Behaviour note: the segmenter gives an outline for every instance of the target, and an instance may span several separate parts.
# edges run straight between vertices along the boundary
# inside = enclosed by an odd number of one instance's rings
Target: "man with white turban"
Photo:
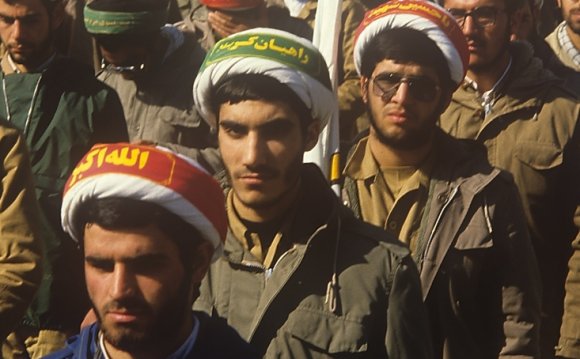
[[[316,165],[302,163],[303,154],[316,143],[320,129],[329,121],[335,121],[338,111],[336,98],[331,88],[327,67],[322,56],[308,41],[291,34],[270,29],[254,29],[220,40],[208,54],[194,85],[194,95],[200,114],[217,130],[219,149],[226,169],[220,176],[226,191],[226,208],[229,225],[223,256],[212,265],[201,287],[201,294],[194,307],[224,319],[265,358],[317,358],[340,357],[375,358],[431,358],[431,346],[416,268],[404,245],[378,228],[356,219],[340,202]]]
[[[420,272],[423,295],[431,325],[435,358],[496,358],[508,355],[528,358],[537,357],[540,307],[539,275],[517,190],[510,176],[490,166],[479,146],[453,138],[437,127],[438,118],[448,105],[452,94],[465,75],[468,60],[467,43],[454,19],[444,9],[432,3],[413,0],[400,0],[386,3],[368,12],[359,29],[355,47],[355,63],[361,76],[361,89],[371,121],[369,133],[351,150],[345,170],[344,199],[361,219],[385,229],[409,245]]]
[[[68,341],[69,346],[47,358],[112,358],[208,358],[251,359],[257,357],[248,344],[230,327],[210,318],[204,313],[190,311],[193,301],[199,294],[199,285],[211,262],[220,256],[227,228],[222,191],[217,182],[195,162],[163,148],[118,143],[94,146],[77,165],[65,186],[61,215],[63,228],[83,248],[86,285],[97,320]]]
[[[355,46],[355,63],[361,76],[361,89],[371,121],[370,131],[350,152],[345,171],[344,198],[359,218],[383,228],[409,245],[420,272],[423,295],[429,316],[435,357],[445,359],[482,358],[496,358],[513,355],[522,358],[536,358],[539,351],[538,341],[540,308],[539,274],[517,190],[510,175],[490,166],[481,147],[453,138],[436,126],[440,115],[448,105],[453,92],[464,78],[468,62],[468,47],[460,29],[450,14],[436,4],[414,0],[400,0],[386,3],[368,12],[358,31]]]

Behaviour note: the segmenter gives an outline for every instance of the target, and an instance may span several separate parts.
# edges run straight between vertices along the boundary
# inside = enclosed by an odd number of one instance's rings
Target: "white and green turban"
[[[336,96],[332,88],[326,63],[323,57],[310,41],[287,32],[268,28],[256,28],[232,35],[219,41],[208,53],[195,81],[193,91],[195,103],[199,112],[212,128],[216,127],[216,115],[211,108],[211,96],[217,84],[235,75],[244,74],[261,74],[272,77],[288,87],[297,94],[311,112],[313,119],[320,121],[322,128],[332,119],[337,120],[338,116],[338,109]]]

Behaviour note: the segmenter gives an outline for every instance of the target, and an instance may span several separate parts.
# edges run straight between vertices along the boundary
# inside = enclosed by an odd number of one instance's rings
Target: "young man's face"
[[[580,2],[576,0],[559,0],[558,2],[561,8],[562,12],[562,17],[566,22],[569,29],[575,34],[580,35]]]
[[[508,15],[505,10],[505,2],[510,0],[445,0],[444,7],[450,11],[458,20],[468,43],[469,55],[469,70],[474,71],[492,69],[500,65],[502,60],[506,53],[510,40],[510,34],[511,30]],[[461,16],[467,13],[474,12],[471,16]],[[484,20],[489,20],[484,24]],[[460,23],[464,20],[463,24]]]
[[[370,134],[384,144],[393,148],[404,149],[415,149],[427,143],[430,139],[440,113],[442,97],[443,96],[438,76],[432,68],[422,66],[412,63],[401,64],[390,60],[384,60],[377,64],[370,78],[362,77],[361,82],[361,90],[371,118],[371,130]],[[403,82],[397,82],[402,78]]]
[[[47,9],[41,0],[22,0],[6,2],[5,0],[0,0],[0,37],[8,52],[15,63],[31,68],[35,67],[45,61],[51,53],[52,49],[52,31],[61,23],[56,23],[56,19],[51,20]]]
[[[141,351],[153,348],[157,350],[188,334],[186,324],[190,318],[192,281],[201,281],[202,273],[194,274],[194,279],[187,276],[176,244],[154,225],[141,228],[122,230],[107,230],[95,224],[88,224],[85,229],[84,241],[85,263],[85,273],[87,289],[107,344],[118,350],[129,352]],[[201,264],[206,269],[209,263]]]
[[[315,121],[309,125],[306,135],[302,133],[301,121],[296,112],[285,103],[259,100],[247,100],[235,104],[227,103],[221,105],[219,111],[218,136],[219,148],[234,191],[234,203],[238,212],[242,209],[264,213],[276,213],[276,209],[286,203],[299,178],[304,151],[312,148],[317,140],[319,124]]]

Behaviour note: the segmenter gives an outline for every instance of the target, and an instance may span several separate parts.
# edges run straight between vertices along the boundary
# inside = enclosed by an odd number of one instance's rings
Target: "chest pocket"
[[[554,168],[562,164],[563,160],[563,151],[553,144],[547,143],[525,142],[521,142],[516,145],[515,152],[515,157],[524,164],[536,170],[546,170]]]
[[[285,329],[291,336],[314,347],[323,352],[333,355],[337,354],[360,353],[365,353],[368,348],[368,343],[362,323],[348,320],[315,310],[298,309],[291,314]]]

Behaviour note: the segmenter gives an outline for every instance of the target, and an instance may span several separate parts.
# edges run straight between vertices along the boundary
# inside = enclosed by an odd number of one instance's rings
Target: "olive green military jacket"
[[[27,149],[17,130],[9,127],[3,120],[0,124],[0,158],[2,162],[0,169],[0,176],[2,183],[0,193],[0,343],[17,324],[18,324],[32,300],[40,281],[42,272],[41,259],[42,253],[41,246],[40,215],[35,196]]]
[[[449,359],[539,358],[540,301],[541,297],[539,274],[517,190],[509,174],[491,167],[485,157],[485,150],[471,141],[457,140],[439,130],[434,139],[434,166],[430,179],[427,200],[418,231],[417,248],[413,256],[419,268],[423,295],[430,319],[435,357]],[[356,180],[346,176],[343,188],[343,200],[361,218],[361,213]]]
[[[475,139],[487,147],[488,158],[492,165],[508,171],[512,174],[521,195],[527,222],[538,261],[543,287],[543,293],[541,339],[546,350],[551,350],[556,344],[563,310],[564,294],[564,283],[567,273],[572,241],[577,236],[580,223],[580,130],[579,126],[580,104],[575,96],[561,85],[562,81],[542,68],[541,62],[532,56],[528,47],[512,43],[510,50],[513,62],[504,84],[499,89],[491,114],[485,117],[484,111],[476,93],[471,87],[464,84],[454,94],[451,104],[441,118],[441,127],[455,137]],[[567,312],[562,330],[562,339],[569,344],[572,340],[580,349],[578,305],[580,301],[580,268],[571,268],[568,281],[577,285],[569,285],[567,291]],[[578,265],[578,259],[570,264]]]
[[[431,347],[417,270],[407,248],[384,231],[354,218],[351,212],[341,205],[318,169],[312,164],[304,166],[302,173],[302,194],[297,203],[296,216],[287,235],[292,240],[291,249],[282,254],[272,269],[265,269],[230,232],[227,237],[223,256],[212,265],[201,287],[201,294],[193,307],[224,319],[247,340],[266,358],[326,358],[330,357],[353,358],[431,358]]]
[[[82,265],[81,255],[76,245],[61,228],[60,213],[64,184],[80,159],[95,143],[128,141],[127,130],[119,98],[111,88],[97,80],[91,68],[68,58],[57,56],[43,71],[30,73],[9,73],[3,63],[0,81],[6,86],[0,87],[0,117],[9,118],[12,124],[21,131],[28,146],[37,199],[40,205],[43,228],[42,244],[46,255],[43,262],[44,276],[37,295],[24,321],[25,325],[37,328],[76,331],[89,306],[82,273],[78,270]]]

